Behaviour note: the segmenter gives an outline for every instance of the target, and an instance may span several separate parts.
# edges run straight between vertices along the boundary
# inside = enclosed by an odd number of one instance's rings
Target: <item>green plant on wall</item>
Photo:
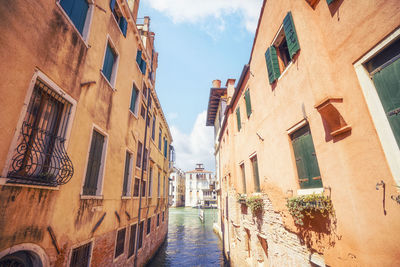
[[[264,202],[261,196],[255,195],[257,196],[253,196],[249,197],[246,201],[246,204],[251,210],[254,215],[255,213],[263,210],[264,206]]]
[[[247,194],[246,196],[246,194],[242,194],[238,193],[236,197],[237,197],[237,201],[240,203],[245,203],[246,201]]]
[[[290,213],[294,218],[295,224],[303,226],[304,224],[303,220],[305,216],[310,218],[314,218],[315,212],[319,212],[324,217],[335,214],[332,203],[331,198],[322,194],[312,194],[310,195],[297,196],[287,200],[287,206]]]

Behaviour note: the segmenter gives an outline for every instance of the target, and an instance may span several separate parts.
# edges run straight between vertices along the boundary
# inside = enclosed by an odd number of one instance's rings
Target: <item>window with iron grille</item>
[[[146,181],[142,181],[142,187],[141,191],[142,193],[142,197],[145,197],[146,195]]]
[[[97,195],[98,193],[99,183],[100,171],[103,165],[103,158],[105,137],[94,129],[93,131],[90,150],[85,179],[83,190],[83,195]]]
[[[143,237],[144,225],[144,221],[142,221],[139,225],[139,231],[138,246],[139,250],[142,246]]]
[[[126,229],[127,228],[124,228],[119,230],[118,229],[117,236],[115,250],[115,254],[114,258],[116,258],[122,254],[123,254],[124,250],[125,239]]]
[[[70,180],[74,172],[73,165],[65,149],[66,134],[72,107],[70,103],[39,79],[37,79],[35,83],[25,116],[21,127],[21,131],[17,141],[17,146],[14,153],[8,173],[8,183],[18,183],[54,186],[65,184]]]
[[[151,228],[151,218],[148,218],[147,221],[147,232],[146,232],[148,236],[150,234]]]
[[[133,255],[135,250],[135,246],[136,234],[137,224],[133,224],[135,225],[131,225],[130,230],[129,248],[128,253],[128,258],[129,258]]]
[[[72,252],[70,263],[69,267],[88,267],[90,262],[92,242],[86,244],[73,249]]]
[[[134,189],[133,195],[134,197],[138,197],[139,195],[139,190],[140,180],[139,178],[135,178]]]

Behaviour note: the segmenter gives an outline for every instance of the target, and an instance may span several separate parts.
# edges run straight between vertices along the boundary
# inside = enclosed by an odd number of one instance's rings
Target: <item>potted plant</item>
[[[242,194],[238,193],[237,196],[237,201],[241,204],[246,204],[246,199],[247,195],[246,194]]]
[[[250,197],[246,200],[246,205],[250,208],[253,214],[255,214],[262,211],[264,207],[264,202],[261,196],[259,195],[254,195]]]

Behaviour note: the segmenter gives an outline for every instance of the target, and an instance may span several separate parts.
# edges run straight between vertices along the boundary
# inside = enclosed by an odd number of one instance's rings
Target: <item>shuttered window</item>
[[[110,8],[113,14],[114,18],[115,18],[120,29],[124,36],[125,37],[126,37],[127,27],[127,21],[123,15],[117,3],[116,4],[116,0],[110,0]]]
[[[254,188],[255,192],[260,192],[260,185],[259,174],[258,165],[257,156],[253,156],[255,157],[251,158],[252,167],[253,175]]]
[[[92,241],[91,243],[88,243],[73,249],[72,252],[70,263],[69,267],[88,267],[89,265],[91,254]]]
[[[241,122],[240,113],[240,109],[239,106],[236,110],[237,122],[238,131],[240,131],[241,127]]]
[[[132,113],[136,114],[137,99],[138,95],[138,90],[135,85],[133,85],[131,99],[130,105],[130,109],[132,112]]]
[[[128,196],[130,193],[130,188],[129,190],[130,185],[131,167],[131,154],[128,152],[126,152],[125,167],[124,174],[123,191],[123,196]]]
[[[126,21],[125,17],[121,17],[119,23],[120,28],[122,33],[123,33],[124,37],[126,37],[127,29],[127,19]]]
[[[136,234],[137,224],[133,224],[135,225],[131,225],[130,230],[129,248],[128,253],[128,258],[129,258],[134,254],[135,248]]]
[[[148,218],[147,223],[147,235],[150,234],[151,230],[151,218]]]
[[[336,0],[326,0],[328,5],[329,5]]]
[[[309,126],[307,125],[292,134],[291,138],[296,164],[297,170],[300,186],[302,189],[313,188],[322,188],[322,182],[318,164],[313,142]]]
[[[136,61],[139,66],[139,68],[142,60],[142,51],[141,50],[137,50],[137,52]]]
[[[137,159],[136,166],[140,168],[141,167],[142,155],[142,148],[143,150],[142,144],[139,140],[138,143]]]
[[[81,35],[83,34],[83,30],[85,23],[89,6],[87,0],[60,0],[60,4],[73,23],[74,25]]]
[[[138,244],[138,245],[139,250],[142,246],[143,237],[144,225],[144,221],[142,221],[139,225],[139,230],[138,235],[139,233]]]
[[[111,78],[113,70],[113,67],[115,63],[116,58],[116,54],[115,53],[111,47],[109,43],[107,43],[106,52],[105,56],[104,61],[102,72],[109,82],[111,82]]]
[[[113,258],[117,258],[119,255],[123,254],[124,250],[125,238],[126,232],[126,228],[122,229],[121,229],[117,232],[117,236],[115,250],[115,257]]]
[[[83,195],[96,195],[100,171],[102,164],[103,147],[104,145],[105,137],[96,131],[93,131],[91,145],[90,149],[88,162],[83,191]]]
[[[149,171],[148,186],[148,196],[151,197],[152,195],[152,189],[153,173],[153,169],[151,166]]]
[[[243,193],[247,193],[246,186],[245,170],[245,168],[244,163],[240,165],[241,176],[242,178]]]
[[[283,22],[283,26],[286,38],[286,40],[289,52],[291,59],[293,59],[293,57],[300,49],[300,48],[293,20],[291,12],[288,12]]]
[[[152,135],[151,135],[153,142],[155,139],[155,132],[156,120],[156,116],[154,113],[153,117],[152,128]]]
[[[147,64],[145,60],[143,58],[140,65],[140,69],[143,75],[144,74],[145,76],[146,72],[146,66]]]
[[[162,131],[163,130],[159,129],[159,137],[158,142],[159,140],[158,144],[158,148],[161,152],[162,144]]]
[[[247,117],[249,118],[252,112],[251,104],[250,95],[249,89],[248,88],[245,92],[244,99],[245,97],[246,109]]]
[[[142,74],[145,74],[146,72],[146,68],[147,64],[145,60],[143,59],[142,58],[142,51],[140,50],[137,51],[136,61]]]
[[[168,144],[167,140],[164,136],[164,157],[167,158],[167,154]]]
[[[275,47],[274,46],[270,46],[267,50],[265,54],[266,63],[268,72],[269,83],[271,84],[276,80],[278,79],[280,75],[280,71],[279,66],[278,59]]]

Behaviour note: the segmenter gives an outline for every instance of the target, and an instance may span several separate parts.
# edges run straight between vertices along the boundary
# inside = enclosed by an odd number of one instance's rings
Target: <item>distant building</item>
[[[168,195],[172,196],[172,201],[171,205],[174,207],[178,207],[185,206],[185,173],[181,170],[175,167],[174,167],[172,172],[170,176],[171,176],[170,183],[170,194]]]
[[[195,170],[189,171],[185,173],[186,179],[186,187],[185,206],[196,207],[200,205],[206,207],[216,207],[217,199],[216,200],[215,181],[215,177],[211,171],[204,170],[203,164],[197,164]]]

